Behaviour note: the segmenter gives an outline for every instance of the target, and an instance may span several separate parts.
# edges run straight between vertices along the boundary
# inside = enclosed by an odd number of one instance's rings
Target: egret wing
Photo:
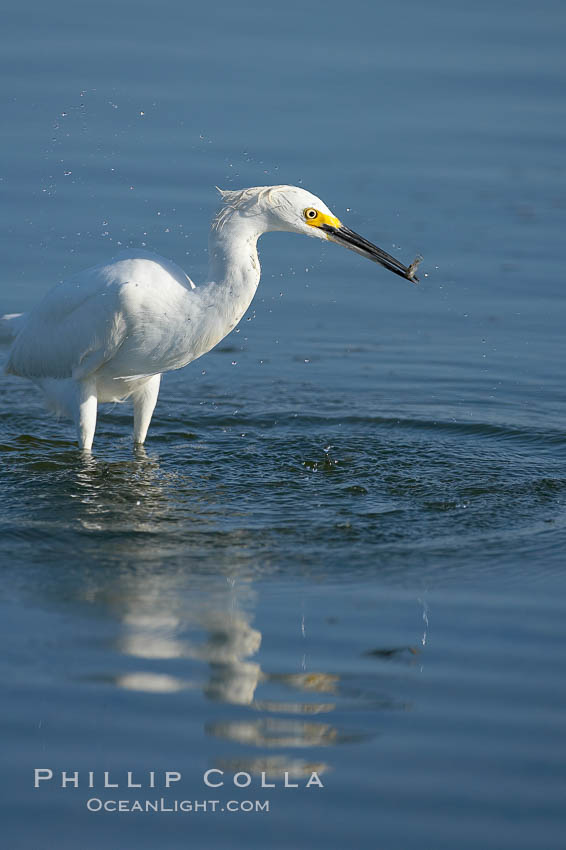
[[[38,306],[28,314],[27,320],[14,341],[6,369],[10,373],[30,378],[70,378],[83,379],[116,354],[126,335],[126,322],[120,307],[119,289],[101,275],[98,269],[92,269],[52,289]]]

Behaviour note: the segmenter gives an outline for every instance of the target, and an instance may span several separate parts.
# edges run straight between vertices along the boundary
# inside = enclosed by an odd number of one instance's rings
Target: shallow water
[[[164,380],[145,451],[133,452],[129,405],[103,408],[91,460],[79,457],[70,425],[50,418],[33,386],[10,376],[0,380],[2,627],[3,831],[12,847],[264,847],[503,848],[562,847],[565,821],[563,678],[566,451],[563,352],[564,115],[562,107],[564,12],[560,3],[456,4],[403,2],[392,8],[289,3],[275,10],[258,3],[195,8],[177,2],[100,4],[88,9],[57,1],[47,6],[25,3],[9,11],[3,30],[2,270],[0,312],[27,310],[53,282],[126,248],[150,248],[180,263],[197,283],[206,277],[206,229],[217,204],[214,188],[288,182],[313,190],[352,227],[405,261],[424,254],[419,288],[348,252],[285,234],[268,234],[260,243],[263,279],[247,317],[215,351]],[[84,804],[92,796],[103,799],[270,800],[270,813],[93,813]],[[146,776],[168,770],[183,773],[177,788],[149,790]],[[226,787],[207,789],[201,777],[208,768],[225,770]],[[60,770],[81,771],[81,787],[60,789]],[[56,779],[33,790],[33,768],[52,768]],[[250,773],[252,786],[235,790],[230,778],[237,770]],[[128,769],[143,777],[142,790],[124,789]],[[118,791],[99,787],[105,769],[123,785]],[[325,788],[303,786],[314,769]],[[98,775],[94,791],[85,785],[88,770]],[[282,788],[284,771],[300,788]],[[275,789],[259,788],[262,770]]]

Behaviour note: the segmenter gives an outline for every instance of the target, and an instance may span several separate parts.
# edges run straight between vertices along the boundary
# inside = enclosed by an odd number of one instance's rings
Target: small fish
[[[408,279],[418,284],[419,278],[415,277],[415,273],[419,265],[422,261],[423,257],[419,255],[415,259],[409,266],[407,270],[407,279]]]

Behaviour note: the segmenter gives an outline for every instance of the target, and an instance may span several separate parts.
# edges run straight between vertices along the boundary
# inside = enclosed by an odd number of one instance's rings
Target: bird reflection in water
[[[174,482],[174,475],[170,473],[166,475],[161,471],[158,461],[147,454],[143,447],[138,447],[133,459],[110,462],[98,460],[91,455],[81,455],[75,467],[74,487],[69,495],[75,500],[76,521],[87,531],[101,531],[106,535],[120,533],[126,537],[132,534],[155,531],[157,525],[172,517],[165,486]],[[132,538],[128,537],[127,546],[132,546]]]
[[[335,745],[344,742],[347,737],[331,724],[296,719],[296,714],[316,714],[333,711],[334,702],[263,701],[255,698],[258,685],[269,683],[272,677],[253,659],[261,645],[261,633],[251,625],[249,612],[255,602],[255,592],[249,578],[224,577],[224,582],[209,582],[205,590],[196,581],[193,594],[186,589],[176,595],[183,603],[173,614],[170,605],[178,579],[161,573],[153,576],[127,598],[122,618],[123,631],[118,641],[118,648],[123,653],[147,660],[183,658],[207,664],[209,673],[204,681],[145,671],[123,674],[114,681],[120,688],[166,693],[199,688],[208,699],[238,706],[248,706],[262,715],[242,721],[229,720],[218,723],[205,723],[205,734],[263,749],[274,747],[292,749]],[[285,773],[290,777],[310,776],[313,770],[323,773],[329,765],[285,756],[273,757],[239,759],[240,768],[258,776],[262,771],[274,778]],[[273,680],[304,692],[335,691],[338,676],[312,673],[286,676],[273,676]],[[273,711],[294,715],[294,718],[275,718],[264,715]],[[220,760],[217,765],[221,767],[229,762]]]
[[[321,716],[333,714],[339,700],[343,706],[393,709],[404,708],[387,697],[377,703],[370,681],[366,695],[346,677],[334,673],[311,671],[284,673],[264,671],[257,658],[263,635],[252,623],[258,597],[253,582],[258,570],[251,554],[246,558],[245,537],[240,533],[233,546],[219,547],[216,570],[201,569],[194,553],[215,530],[214,489],[198,487],[186,476],[161,471],[158,461],[140,452],[136,458],[112,464],[85,457],[77,470],[74,485],[75,517],[90,537],[103,533],[111,538],[110,570],[86,571],[80,595],[104,607],[118,625],[113,645],[120,655],[139,661],[139,668],[103,677],[121,689],[164,695],[190,691],[202,693],[207,700],[248,708],[254,714],[204,722],[205,735],[266,751],[275,748],[290,751],[282,755],[256,755],[237,759],[238,767],[250,773],[301,777],[330,768],[296,756],[296,750],[335,746],[369,739],[374,733],[344,730]],[[195,488],[191,516],[180,521],[167,496],[172,488]],[[218,766],[233,764],[228,758],[217,762]]]

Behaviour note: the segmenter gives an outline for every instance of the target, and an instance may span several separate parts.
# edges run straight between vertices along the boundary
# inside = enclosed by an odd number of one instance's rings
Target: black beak
[[[417,257],[407,268],[399,261],[378,247],[343,225],[337,227],[327,224],[322,224],[321,229],[325,231],[332,240],[381,265],[398,275],[412,282],[417,283],[419,279],[415,274],[417,267],[423,258]]]

